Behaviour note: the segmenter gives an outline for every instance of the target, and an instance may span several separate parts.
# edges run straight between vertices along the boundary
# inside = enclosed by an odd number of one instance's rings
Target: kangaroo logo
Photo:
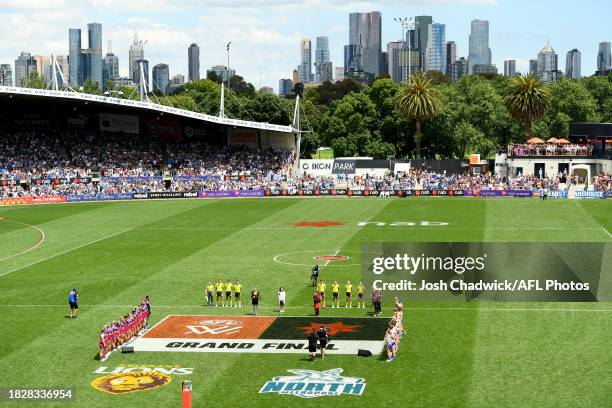
[[[366,385],[365,379],[354,377],[342,377],[343,368],[336,368],[324,371],[319,371],[304,369],[291,369],[287,371],[296,375],[291,376],[281,376],[275,377],[270,381],[266,382],[258,393],[276,393],[282,395],[293,395],[304,398],[311,398],[327,396],[337,396],[345,394],[358,396],[362,395]]]

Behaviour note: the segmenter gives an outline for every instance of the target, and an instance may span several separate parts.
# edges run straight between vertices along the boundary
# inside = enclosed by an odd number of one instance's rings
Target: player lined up
[[[216,285],[209,281],[206,287],[206,292],[207,306],[212,306],[217,307],[220,305],[223,307],[242,307],[241,295],[242,287],[239,280],[236,280],[233,284],[230,279],[224,284],[221,279],[218,279]],[[212,301],[216,291],[216,302]]]
[[[340,289],[341,287],[335,279],[331,285],[332,301],[331,308],[340,308]],[[349,279],[344,286],[345,300],[344,304],[345,308],[353,308],[353,286]],[[365,308],[365,287],[362,282],[359,282],[356,289],[358,297],[357,302],[357,308]],[[325,282],[321,279],[318,284],[317,290],[321,299],[322,307],[326,307],[326,292],[327,286]]]
[[[403,304],[396,297],[395,299],[394,316],[389,323],[385,336],[385,347],[388,357],[387,362],[393,361],[396,357],[402,335],[404,334],[403,323]]]

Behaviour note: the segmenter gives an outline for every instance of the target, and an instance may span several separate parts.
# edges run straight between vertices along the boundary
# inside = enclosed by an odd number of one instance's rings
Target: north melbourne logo
[[[365,379],[354,377],[344,377],[340,375],[343,371],[342,367],[324,371],[320,371],[301,369],[291,369],[286,371],[297,375],[289,376],[282,376],[274,377],[271,381],[267,381],[260,390],[259,393],[276,393],[282,395],[293,395],[304,398],[311,398],[329,396],[351,395],[360,396],[363,394],[366,384]]]

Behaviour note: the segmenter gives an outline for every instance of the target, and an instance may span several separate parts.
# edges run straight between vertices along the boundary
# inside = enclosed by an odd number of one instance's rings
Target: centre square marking
[[[134,351],[199,352],[279,353],[305,353],[308,348],[307,333],[324,326],[332,337],[327,349],[330,354],[356,354],[359,349],[369,350],[373,353],[379,353],[383,345],[382,341],[388,322],[385,318],[322,317],[223,316],[185,316],[169,315],[139,338],[133,342]]]

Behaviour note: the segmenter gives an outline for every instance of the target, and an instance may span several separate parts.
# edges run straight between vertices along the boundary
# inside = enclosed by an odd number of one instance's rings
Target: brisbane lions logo
[[[171,376],[154,371],[148,371],[144,372],[133,372],[112,374],[96,378],[91,383],[92,387],[98,390],[112,394],[122,394],[153,389],[166,385],[172,381]]]

